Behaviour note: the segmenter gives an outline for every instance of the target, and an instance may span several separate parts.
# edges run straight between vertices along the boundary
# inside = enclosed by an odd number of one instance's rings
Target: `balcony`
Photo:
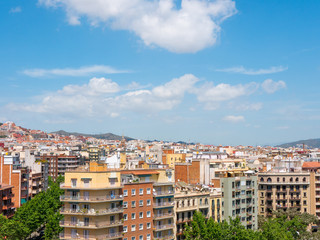
[[[292,193],[300,193],[301,191],[302,190],[298,189],[293,190],[295,189],[290,189],[289,192]]]
[[[70,209],[61,209],[60,213],[66,215],[86,215],[90,216],[91,215],[95,216],[102,215],[107,215],[119,213],[123,213],[123,208],[116,208],[100,210],[89,209],[75,209],[77,210],[72,209],[68,208]]]
[[[154,226],[154,230],[157,231],[161,231],[171,229],[175,227],[175,225],[173,224],[160,224],[162,225],[158,225]]]
[[[103,235],[85,235],[87,236],[82,235],[82,237],[79,233],[77,234],[72,235],[70,234],[61,234],[59,235],[59,239],[63,239],[67,240],[71,239],[84,240],[97,240],[118,239],[123,237],[123,236],[122,232],[118,232],[116,233],[111,233]]]
[[[170,235],[166,235],[158,237],[152,238],[155,240],[167,240],[174,239],[174,235],[172,234]]]
[[[163,213],[159,214],[154,214],[154,219],[157,220],[163,219],[170,218],[174,217],[174,213]]]
[[[78,222],[64,221],[60,221],[60,226],[63,227],[68,228],[68,227],[72,228],[91,229],[99,229],[112,227],[121,226],[123,225],[123,221],[119,220],[117,221],[103,221],[94,223],[88,222]]]
[[[115,201],[119,201],[123,200],[123,195],[104,196],[71,196],[63,195],[59,197],[62,202],[70,201],[77,202],[102,202]]]
[[[153,195],[156,197],[170,196],[174,196],[174,191],[155,191],[154,190]]]
[[[123,188],[123,186],[119,184],[117,185],[111,185],[97,188],[90,185],[85,186],[83,185],[77,185],[67,186],[64,183],[60,184],[60,186],[61,189],[69,190],[73,189],[86,190],[102,190],[115,189],[119,189]]]
[[[12,198],[14,195],[15,194],[10,193],[12,194],[3,195],[3,200],[7,200]]]
[[[202,203],[204,204],[199,204],[199,208],[208,208],[209,207],[209,203]]]
[[[285,205],[278,205],[275,207],[279,208],[283,208],[281,209],[286,208],[289,206]]]
[[[2,209],[5,210],[12,208],[14,205],[14,203],[10,202],[12,203],[9,203],[5,205],[2,206]]]
[[[162,202],[160,203],[156,203],[152,206],[155,208],[159,208],[170,207],[174,207],[175,203],[176,202]],[[178,207],[177,209],[179,209]]]
[[[176,220],[176,223],[183,223],[187,222],[192,221],[192,220],[191,216],[190,218],[180,218]]]

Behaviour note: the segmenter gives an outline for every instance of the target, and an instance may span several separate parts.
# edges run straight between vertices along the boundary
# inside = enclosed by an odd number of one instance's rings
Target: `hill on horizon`
[[[303,144],[305,144],[305,147],[308,148],[320,148],[320,138],[316,138],[318,139],[313,139],[301,140],[293,142],[281,144],[276,146],[277,147],[281,147],[285,148],[292,147],[302,147]]]
[[[59,131],[52,132],[50,133],[57,134],[67,136],[73,135],[76,136],[93,137],[98,139],[115,140],[121,140],[122,138],[122,136],[117,135],[112,133],[96,134],[87,134],[75,132],[68,132],[63,130],[59,130]],[[127,141],[134,140],[134,138],[129,137],[125,136],[124,137],[126,140]]]

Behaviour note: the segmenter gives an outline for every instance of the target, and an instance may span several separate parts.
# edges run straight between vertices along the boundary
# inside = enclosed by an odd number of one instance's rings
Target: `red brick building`
[[[14,208],[18,208],[29,199],[29,175],[30,171],[25,168],[21,168],[19,160],[19,157],[15,156],[5,155],[0,157],[0,183],[5,184],[12,185],[13,187],[12,191],[13,195],[12,201],[14,202]]]
[[[11,218],[14,214],[15,210],[14,209],[13,196],[14,196],[12,192],[13,188],[13,186],[12,185],[4,184],[0,184],[0,214],[2,214],[8,218]]]
[[[175,182],[182,181],[189,184],[196,184],[200,183],[200,161],[194,160],[193,159],[192,163],[175,163]]]
[[[132,180],[131,176],[146,177],[152,174],[157,174],[157,171],[147,170],[128,170],[121,173],[124,185],[123,192],[124,198],[123,202],[124,212],[124,223],[123,228],[124,236],[123,240],[149,240],[153,239],[153,182],[147,180],[143,181],[136,181]]]

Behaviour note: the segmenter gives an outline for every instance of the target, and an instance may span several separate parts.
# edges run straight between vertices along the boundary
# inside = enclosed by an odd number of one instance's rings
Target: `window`
[[[90,179],[83,179],[83,180],[84,187],[88,187],[86,188],[90,187]]]
[[[140,212],[139,214],[139,218],[143,218],[143,212]]]
[[[122,215],[124,216],[124,221],[128,220],[128,215],[126,214]]]
[[[143,195],[143,188],[140,188],[139,191],[139,195]]]
[[[147,223],[147,229],[150,229],[151,227],[151,223]]]
[[[147,194],[151,194],[151,188],[147,188]]]
[[[133,235],[133,237],[131,237],[131,240],[135,240],[136,239]]]
[[[136,201],[132,201],[131,206],[132,207],[136,207]]]
[[[143,240],[143,235],[140,235],[139,238],[139,240]]]
[[[71,179],[72,185],[72,187],[76,187],[77,185],[77,179]]]
[[[127,230],[127,226],[124,226],[123,228],[123,232],[125,232],[126,234]]]
[[[303,202],[303,205],[307,205],[307,201],[305,199]]]
[[[131,195],[134,196],[136,195],[136,189],[132,189],[131,191]]]
[[[147,211],[147,217],[151,217],[151,211]]]
[[[139,224],[139,230],[143,230],[143,224],[141,224],[143,223]]]
[[[131,231],[135,231],[136,229],[136,225],[132,225],[131,227]]]
[[[139,206],[143,206],[143,200],[139,200]]]
[[[126,201],[123,202],[123,207],[126,208],[128,207],[128,202]]]
[[[128,190],[124,190],[123,194],[125,195],[123,196],[128,196]]]
[[[147,240],[151,240],[151,234],[147,234]]]
[[[123,240],[128,240],[128,238],[124,238]]]
[[[151,200],[149,198],[147,201],[147,206],[150,206],[151,204]]]
[[[136,217],[136,214],[134,213],[131,214],[131,218],[133,221]]]

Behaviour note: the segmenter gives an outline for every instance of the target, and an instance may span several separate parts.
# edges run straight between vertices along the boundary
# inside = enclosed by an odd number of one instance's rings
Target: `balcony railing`
[[[122,220],[118,220],[116,221],[103,221],[94,223],[90,222],[80,222],[64,221],[60,221],[60,226],[65,227],[71,227],[96,228],[114,227],[115,226],[124,224]]]
[[[14,203],[10,202],[12,203],[9,203],[5,205],[2,206],[2,209],[5,210],[12,208],[14,205]]]
[[[8,195],[3,195],[3,200],[7,200],[12,198],[14,195],[15,194],[6,194]]]
[[[173,239],[174,237],[174,235],[172,234],[170,235],[166,235],[158,237],[155,237],[154,240],[162,240]]]
[[[155,196],[163,196],[170,195],[174,195],[174,191],[154,191],[153,194]]]
[[[122,238],[122,232],[118,232],[116,233],[112,233],[101,235],[80,235],[79,233],[75,234],[65,234],[61,233],[59,236],[60,239],[69,239],[86,240],[102,240],[113,239]]]
[[[162,213],[158,214],[154,214],[154,218],[156,219],[161,218],[173,217],[174,215],[174,213]]]
[[[173,207],[175,203],[176,202],[162,202],[160,203],[156,203],[155,202],[154,207],[168,207],[172,206]]]
[[[123,195],[119,195],[105,196],[74,196],[62,195],[61,197],[60,195],[60,200],[63,201],[71,201],[69,200],[76,201],[90,201],[94,202],[107,201],[112,201],[123,200]]]
[[[162,230],[174,228],[176,226],[173,224],[160,224],[162,225],[157,225],[154,227],[156,231],[157,230]]]
[[[89,209],[76,209],[76,210],[68,208],[62,208],[60,212],[63,214],[76,214],[93,215],[105,215],[114,213],[123,212],[123,208],[116,208],[100,210]]]

